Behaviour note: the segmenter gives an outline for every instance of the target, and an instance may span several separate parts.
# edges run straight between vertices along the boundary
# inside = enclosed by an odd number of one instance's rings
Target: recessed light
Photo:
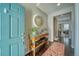
[[[60,6],[62,4],[58,3],[57,2],[57,6]]]

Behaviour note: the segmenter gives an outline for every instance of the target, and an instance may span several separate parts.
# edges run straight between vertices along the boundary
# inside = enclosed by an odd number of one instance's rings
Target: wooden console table
[[[31,42],[31,47],[33,54],[34,57],[35,55],[38,51],[36,50],[39,50],[42,45],[43,47],[43,45],[48,43],[48,34],[42,34],[35,37],[32,37],[31,40],[32,44]]]

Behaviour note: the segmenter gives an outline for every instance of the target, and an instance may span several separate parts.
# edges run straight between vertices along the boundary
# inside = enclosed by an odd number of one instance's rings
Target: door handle
[[[24,43],[25,39],[24,41],[25,37],[25,33],[22,33],[21,35],[23,43],[24,45]]]
[[[25,36],[25,33],[22,33],[21,36]]]

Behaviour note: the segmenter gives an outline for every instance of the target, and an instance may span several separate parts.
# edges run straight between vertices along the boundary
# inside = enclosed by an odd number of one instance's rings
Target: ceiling
[[[57,3],[43,3],[39,5],[38,8],[39,8],[46,13],[49,14],[56,11],[61,10],[61,9],[73,6],[73,4],[64,3],[59,6],[57,6]]]
[[[37,8],[38,8],[47,14],[49,14],[62,9],[65,8],[71,7],[75,4],[71,3],[61,3],[61,5],[59,6],[57,6],[57,3],[38,3],[40,4],[34,3],[28,3],[26,4],[21,4],[24,6],[28,5],[31,6],[37,6]]]

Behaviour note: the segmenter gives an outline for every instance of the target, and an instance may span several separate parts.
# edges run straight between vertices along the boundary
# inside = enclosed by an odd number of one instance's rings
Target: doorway
[[[71,12],[63,14],[55,16],[54,17],[54,41],[57,41],[64,44],[65,46],[65,55],[67,56],[71,55],[71,38],[72,34],[71,25]]]

